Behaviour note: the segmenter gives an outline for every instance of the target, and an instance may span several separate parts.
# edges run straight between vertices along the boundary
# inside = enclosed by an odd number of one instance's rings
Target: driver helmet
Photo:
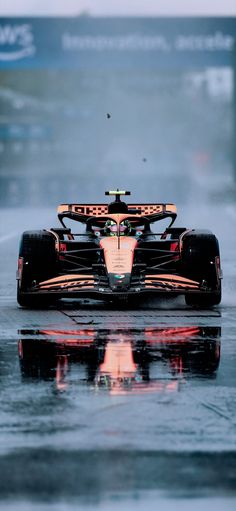
[[[107,220],[104,229],[105,234],[109,236],[117,236],[118,234],[118,225],[112,220]],[[129,221],[128,220],[124,220],[124,221],[120,223],[120,229],[119,227],[120,236],[122,236],[129,235],[131,231],[131,226]]]

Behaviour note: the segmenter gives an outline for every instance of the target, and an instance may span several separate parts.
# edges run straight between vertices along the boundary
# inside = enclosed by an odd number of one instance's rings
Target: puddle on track
[[[139,491],[144,492],[141,501],[146,509],[145,492],[160,492],[165,497],[175,498],[235,496],[236,433],[235,366],[234,333],[223,323],[220,311],[162,310],[122,311],[68,307],[58,311],[57,322],[40,321],[43,316],[28,312],[14,339],[4,340],[0,348],[1,427],[0,492],[2,499],[16,497],[33,503],[44,502],[50,507],[52,503],[66,501],[69,510],[75,499],[78,505],[101,506],[108,493],[119,497],[126,491],[131,505],[139,501]],[[109,505],[111,509],[114,504],[113,496]]]
[[[218,368],[220,360],[220,347],[221,327],[186,326],[182,327],[153,327],[125,329],[120,328],[115,330],[103,329],[98,330],[91,325],[86,328],[67,330],[51,329],[34,330],[28,329],[20,331],[21,338],[18,344],[21,373],[23,379],[54,380],[57,390],[64,391],[75,381],[75,375],[78,384],[86,383],[92,388],[98,390],[105,390],[114,395],[120,395],[126,393],[161,392],[171,392],[179,390],[181,386],[189,377],[214,377]]]

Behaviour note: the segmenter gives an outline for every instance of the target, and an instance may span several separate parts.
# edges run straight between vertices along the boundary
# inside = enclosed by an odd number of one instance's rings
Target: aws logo
[[[12,61],[21,59],[26,57],[30,57],[34,55],[36,51],[34,44],[34,37],[32,31],[32,26],[29,24],[3,24],[5,25],[0,24],[0,61]]]

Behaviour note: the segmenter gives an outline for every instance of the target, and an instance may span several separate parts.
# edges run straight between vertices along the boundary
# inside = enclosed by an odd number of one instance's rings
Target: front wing
[[[145,274],[144,279],[133,277],[130,284],[127,288],[119,284],[113,289],[109,286],[106,278],[91,274],[71,274],[57,277],[41,282],[24,294],[31,295],[50,295],[58,298],[85,297],[98,298],[102,299],[115,297],[136,296],[146,294],[159,294],[174,295],[204,292],[206,295],[212,292],[212,290],[204,287],[199,282],[177,275],[165,274],[151,275]]]

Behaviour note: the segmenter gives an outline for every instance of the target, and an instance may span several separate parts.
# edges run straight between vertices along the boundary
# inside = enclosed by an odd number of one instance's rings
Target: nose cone
[[[126,236],[120,238],[116,237],[103,238],[100,243],[101,248],[104,250],[104,254],[105,262],[109,280],[109,285],[113,291],[124,291],[129,289],[134,258],[134,251],[137,246],[138,241],[134,238]]]
[[[130,273],[122,274],[116,274],[110,273],[112,274],[108,274],[109,281],[109,285],[113,291],[124,291],[129,289],[130,285],[131,278],[131,274]]]

